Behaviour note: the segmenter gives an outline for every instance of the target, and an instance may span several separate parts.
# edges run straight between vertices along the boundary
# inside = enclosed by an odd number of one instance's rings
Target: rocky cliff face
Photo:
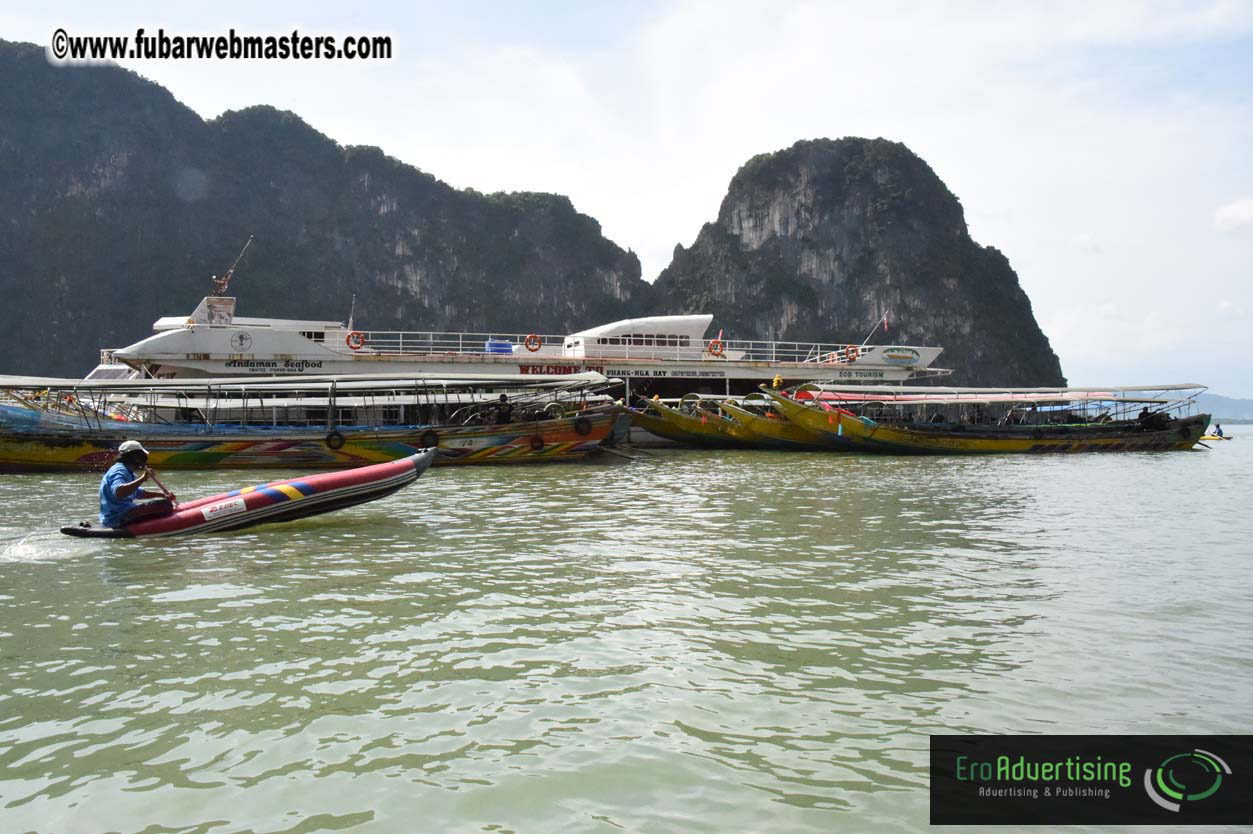
[[[946,348],[939,364],[958,370],[951,385],[1064,385],[1059,362],[1034,319],[1029,301],[1002,253],[971,241],[959,201],[923,161],[902,145],[888,141],[849,138],[800,142],[786,150],[753,158],[734,176],[715,223],[705,224],[692,248],[676,247],[673,261],[656,282],[657,309],[672,312],[711,312],[730,337],[860,342],[885,313],[890,313],[890,333],[876,336],[875,343],[938,345]]]
[[[547,194],[486,194],[457,190],[372,148],[339,146],[291,114],[260,106],[206,122],[158,86],[119,68],[58,68],[49,66],[40,47],[0,42],[0,284],[7,293],[6,327],[0,330],[0,371],[78,375],[95,365],[97,348],[125,345],[149,334],[155,317],[189,312],[210,289],[209,274],[223,272],[249,234],[257,237],[232,285],[241,315],[344,319],[356,294],[356,325],[372,329],[488,330],[563,333],[643,312],[652,288],[641,279],[638,258],[604,238],[596,220],[576,212],[567,197]]]

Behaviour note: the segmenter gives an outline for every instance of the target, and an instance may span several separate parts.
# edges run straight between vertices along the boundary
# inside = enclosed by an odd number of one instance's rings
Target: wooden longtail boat
[[[735,435],[753,443],[756,447],[790,450],[847,450],[848,444],[838,437],[832,437],[829,433],[814,431],[779,415],[768,398],[756,399],[750,396],[737,403],[732,399],[719,402],[718,407],[740,426]]]
[[[631,409],[634,424],[661,437],[686,445],[709,448],[751,448],[755,445],[739,424],[724,415],[698,395],[688,395],[681,400],[678,408],[669,406],[656,399],[640,399],[638,407]]]
[[[566,418],[499,425],[424,426],[407,429],[385,429],[338,427],[330,432],[256,428],[232,431],[217,427],[199,434],[162,431],[160,426],[140,423],[107,423],[98,429],[67,432],[10,429],[14,409],[0,406],[0,472],[102,470],[111,463],[116,447],[124,440],[139,440],[149,451],[152,466],[161,469],[254,468],[348,468],[403,458],[432,445],[439,450],[435,466],[498,463],[526,463],[575,460],[595,451],[610,434],[618,409],[609,406]]]
[[[1117,390],[1133,393],[1132,397],[1094,389],[941,389],[900,388],[866,392],[807,385],[785,394],[762,388],[788,420],[841,439],[857,451],[903,454],[1055,453],[1062,452],[1176,450],[1192,449],[1209,424],[1209,414],[1172,417],[1164,410],[1149,413],[1149,404],[1175,409],[1191,403],[1195,395],[1173,400],[1134,393],[1152,391],[1203,390],[1203,386],[1187,385]],[[1062,407],[1075,401],[1088,406],[1106,404],[1129,411],[1128,406],[1143,405],[1142,416],[1135,419],[1111,419],[1107,409],[1097,420],[1076,422],[1074,413]],[[965,423],[947,419],[930,422],[917,419],[918,414],[932,413],[932,419],[956,408],[981,412],[1004,405],[1008,420]],[[853,412],[870,406],[915,417],[894,423]],[[1024,421],[1028,413],[1037,415],[1033,422]],[[1040,411],[1041,403],[1054,411]],[[1052,420],[1042,419],[1043,414],[1053,414]]]
[[[148,449],[155,468],[178,469],[274,467],[335,469],[362,466],[406,457],[428,447],[439,450],[435,465],[547,462],[578,459],[598,449],[610,434],[622,409],[610,403],[589,406],[585,391],[565,388],[545,394],[556,398],[540,404],[531,389],[510,399],[513,416],[497,420],[493,416],[503,405],[496,399],[471,401],[483,381],[473,379],[451,395],[443,382],[428,397],[429,380],[290,381],[174,381],[72,382],[59,387],[53,379],[32,387],[29,377],[0,380],[0,391],[10,404],[0,403],[0,471],[102,470],[112,461],[114,451],[123,440],[138,440]],[[457,422],[445,424],[403,422],[422,415],[450,413]],[[331,385],[330,396],[309,397],[308,388]]]

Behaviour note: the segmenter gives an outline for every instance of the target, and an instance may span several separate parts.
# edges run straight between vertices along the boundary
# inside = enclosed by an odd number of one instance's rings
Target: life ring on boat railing
[[[709,342],[707,350],[710,354],[716,357],[723,357],[725,350],[724,341],[719,338],[715,338]]]
[[[542,436],[538,434],[535,434],[529,439],[529,443],[531,450],[537,452],[542,451],[545,445]]]
[[[851,363],[857,360],[860,355],[859,347],[855,345],[848,345],[845,350],[845,363]]]
[[[535,352],[539,351],[542,345],[542,341],[539,335],[533,333],[528,335],[524,341],[524,345],[527,350],[531,352]]]
[[[345,338],[345,342],[348,347],[353,350],[359,350],[365,346],[365,335],[360,331],[351,331]]]
[[[584,417],[580,417],[575,420],[573,425],[575,432],[581,436],[586,436],[591,432],[592,428],[591,421]]]
[[[432,430],[426,432],[421,436],[420,440],[424,448],[438,448],[439,436],[437,432]]]
[[[345,445],[345,438],[343,434],[337,431],[332,431],[326,436],[325,441],[327,447],[332,450],[339,450]]]

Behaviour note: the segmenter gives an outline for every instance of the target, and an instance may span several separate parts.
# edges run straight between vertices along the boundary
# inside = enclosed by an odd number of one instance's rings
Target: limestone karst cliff
[[[940,364],[957,370],[953,385],[1053,385],[1065,383],[1058,360],[1036,322],[1030,304],[1006,258],[994,248],[981,246],[970,238],[959,201],[924,162],[902,145],[877,138],[801,141],[789,149],[749,159],[732,180],[715,222],[704,225],[691,248],[677,247],[672,262],[656,281],[656,309],[671,312],[710,311],[730,335],[752,334],[760,338],[860,342],[887,312],[890,330],[874,341],[944,346]]]

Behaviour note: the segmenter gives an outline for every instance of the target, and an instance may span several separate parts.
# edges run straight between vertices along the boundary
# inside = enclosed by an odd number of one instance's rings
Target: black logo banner
[[[1253,824],[1253,736],[981,736],[937,735],[930,736],[930,823],[935,824],[1135,824],[1172,825]]]

